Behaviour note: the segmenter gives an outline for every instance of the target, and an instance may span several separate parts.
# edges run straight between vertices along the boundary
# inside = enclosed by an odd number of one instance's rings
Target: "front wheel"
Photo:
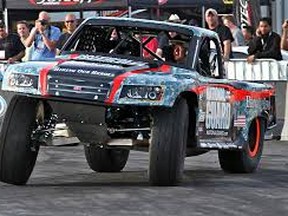
[[[265,121],[257,117],[251,124],[249,129],[248,140],[243,146],[243,149],[240,151],[218,150],[218,155],[221,168],[226,172],[235,173],[250,173],[254,172],[257,168],[261,158],[262,154],[264,140],[265,130]]]
[[[3,123],[0,139],[0,180],[4,182],[17,185],[21,185],[26,184],[31,174],[35,164],[39,149],[39,145],[34,145],[31,137],[33,130],[35,130],[37,126],[37,116],[43,116],[43,109],[39,109],[41,103],[36,99],[24,97],[15,96],[11,101],[7,110]]]
[[[188,128],[188,123],[189,115],[188,106],[186,100],[180,98],[176,103],[172,109],[168,110],[159,110],[154,113],[152,129],[152,139],[149,151],[150,155],[149,168],[149,180],[152,185],[175,185],[180,182],[183,174],[184,162],[186,151]]]

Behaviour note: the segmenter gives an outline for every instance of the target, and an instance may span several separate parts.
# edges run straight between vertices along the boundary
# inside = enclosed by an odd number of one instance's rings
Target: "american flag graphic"
[[[241,116],[237,116],[237,117],[234,121],[234,127],[245,127],[246,123],[246,116],[244,115],[239,115]]]

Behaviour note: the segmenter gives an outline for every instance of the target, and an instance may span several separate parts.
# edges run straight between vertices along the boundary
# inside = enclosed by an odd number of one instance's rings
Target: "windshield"
[[[128,56],[138,57],[145,60],[162,61],[169,63],[174,63],[187,65],[188,55],[189,54],[188,50],[191,38],[190,36],[185,35],[175,32],[171,32],[159,30],[135,27],[119,26],[114,27],[108,26],[94,26],[86,25],[81,30],[68,45],[64,47],[64,52],[73,52],[98,53],[114,54]]]

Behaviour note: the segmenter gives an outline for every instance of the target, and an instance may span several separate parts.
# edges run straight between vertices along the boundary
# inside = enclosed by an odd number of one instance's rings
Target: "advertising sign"
[[[127,7],[127,1],[125,0],[20,0],[22,1],[16,0],[10,0],[5,2],[8,9],[16,9],[29,10],[29,9],[33,10],[37,9],[42,10],[78,10],[101,9],[105,9],[122,8]]]

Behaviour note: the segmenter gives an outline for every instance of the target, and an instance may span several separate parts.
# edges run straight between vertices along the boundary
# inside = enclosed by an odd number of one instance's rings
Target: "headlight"
[[[130,85],[132,86],[126,85],[125,85],[122,90],[120,97],[121,98],[133,99],[144,100],[158,101],[162,99],[163,94],[164,90],[162,86],[138,86]]]
[[[11,74],[9,78],[9,85],[15,87],[27,87],[38,88],[38,77],[33,75],[27,74],[23,74],[13,73],[15,74]]]

